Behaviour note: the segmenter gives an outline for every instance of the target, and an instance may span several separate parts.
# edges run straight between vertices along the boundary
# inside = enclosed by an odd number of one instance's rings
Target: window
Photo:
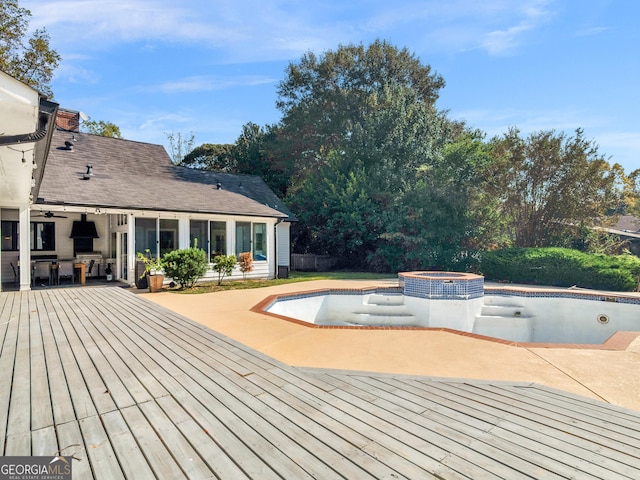
[[[52,222],[33,222],[30,226],[30,247],[32,251],[51,251],[55,250],[55,224]]]
[[[208,239],[207,238],[207,220],[190,220],[190,247],[198,246],[196,247],[206,251]]]
[[[55,251],[55,222],[30,222],[30,251]],[[2,239],[2,251],[19,251],[19,221],[1,221]]]
[[[257,261],[264,261],[267,259],[266,240],[266,223],[253,223],[253,259]]]
[[[236,222],[236,249],[235,254],[237,258],[241,252],[251,252],[251,223],[247,222]]]
[[[179,220],[160,219],[159,225],[160,227],[160,255],[163,255],[178,248],[177,236]]]
[[[213,257],[220,255],[227,255],[226,238],[226,222],[216,221],[211,221],[210,225],[211,258],[213,261]]]
[[[157,247],[156,242],[157,234],[156,219],[150,218],[135,218],[135,252],[146,253],[147,248],[154,258],[157,254]]]
[[[266,223],[236,222],[236,256],[243,252],[252,252],[253,259],[256,261],[263,261],[267,260]]]
[[[178,220],[174,219],[160,219],[158,229],[158,220],[151,218],[135,218],[135,244],[136,252],[146,253],[147,248],[150,252],[152,257],[156,257],[159,248],[160,257],[168,252],[178,248],[177,238],[178,228]]]
[[[12,221],[1,221],[1,227],[2,241],[1,243],[2,251],[15,251],[19,250],[19,243],[18,222]]]

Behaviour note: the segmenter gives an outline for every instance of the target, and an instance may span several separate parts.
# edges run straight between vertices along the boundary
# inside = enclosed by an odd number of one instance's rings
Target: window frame
[[[56,222],[52,221],[31,221],[29,228],[29,243],[31,252],[56,251]],[[13,252],[20,251],[19,226],[19,221],[15,220],[2,220],[0,227],[3,237],[2,241],[4,245],[6,235],[10,235],[11,249],[2,248],[2,251],[8,251]],[[10,225],[11,233],[6,233],[6,225]],[[38,248],[38,243],[43,244],[43,248]],[[45,236],[49,241],[51,242],[45,242]],[[37,228],[39,224],[42,228]],[[41,235],[37,235],[39,231]]]
[[[251,252],[252,256],[254,262],[268,262],[268,247],[267,222],[236,221],[235,226],[235,254],[238,258],[240,253],[247,252]],[[261,244],[262,246],[258,257],[256,248]],[[246,237],[248,237],[248,247],[247,249]],[[256,227],[261,225],[260,232]],[[262,239],[258,239],[258,235],[262,235]],[[239,238],[242,230],[242,239]],[[245,232],[248,226],[248,234]]]
[[[208,228],[209,240],[210,251],[209,252],[209,258],[213,261],[214,256],[223,255],[227,255],[228,253],[227,236],[228,238],[227,229],[227,221],[221,220],[210,220]],[[211,236],[215,233],[214,226],[223,227],[217,231],[224,232],[221,240],[222,246],[222,251],[220,251],[216,248],[218,245],[217,237]]]

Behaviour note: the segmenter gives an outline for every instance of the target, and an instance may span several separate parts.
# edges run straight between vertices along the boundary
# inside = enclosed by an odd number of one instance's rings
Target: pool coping
[[[362,288],[327,288],[297,292],[269,295],[252,307],[250,311],[293,323],[309,328],[320,329],[345,330],[379,330],[444,332],[475,339],[521,348],[546,348],[619,351],[626,350],[633,341],[640,336],[640,331],[617,331],[605,341],[599,344],[555,343],[531,342],[519,342],[443,327],[389,326],[319,325],[265,310],[281,298],[316,296],[326,294],[364,294],[368,292],[393,291],[401,293],[399,287],[364,287]],[[489,294],[505,293],[509,295],[519,295],[541,297],[565,297],[572,298],[601,297],[601,301],[616,301],[620,299],[630,300],[630,303],[640,303],[640,298],[633,296],[617,293],[592,291],[568,291],[549,288],[541,288],[531,289],[504,286],[506,287],[484,287]]]

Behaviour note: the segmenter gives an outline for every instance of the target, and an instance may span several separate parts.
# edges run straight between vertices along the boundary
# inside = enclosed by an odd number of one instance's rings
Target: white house
[[[86,263],[87,277],[104,276],[108,266],[115,280],[135,284],[140,274],[136,253],[149,250],[154,257],[167,251],[196,245],[206,251],[210,259],[219,254],[237,254],[249,251],[253,253],[254,269],[247,277],[270,278],[286,275],[290,264],[290,222],[296,218],[260,177],[201,171],[175,166],[162,146],[87,134],[78,132],[79,113],[60,109],[56,128],[51,132],[49,149],[41,182],[31,182],[32,168],[27,175],[2,177],[1,197],[2,247],[0,260],[4,282],[14,279],[10,264],[20,264],[20,289],[29,289],[32,282],[30,265],[34,259],[56,262],[71,258],[76,263]],[[38,101],[37,93],[27,88],[23,89],[14,81],[10,84],[25,95],[30,93],[31,125],[25,118],[24,125],[11,131],[0,128],[0,143],[7,133],[34,131]],[[2,166],[5,172],[21,167],[23,146],[10,151],[5,161],[6,146],[2,146]],[[8,194],[14,183],[21,189],[14,201]],[[0,119],[10,124],[4,103],[0,107]],[[237,268],[233,276],[243,277]],[[218,278],[211,270],[206,276]],[[34,163],[31,154],[25,163]]]

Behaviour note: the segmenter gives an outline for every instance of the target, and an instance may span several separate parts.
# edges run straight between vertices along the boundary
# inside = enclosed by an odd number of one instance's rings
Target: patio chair
[[[72,284],[76,283],[75,282],[75,270],[73,261],[58,261],[58,284],[60,284],[61,279],[66,278],[70,278]]]
[[[37,261],[34,263],[32,276],[33,286],[35,287],[37,279],[46,279],[47,285],[51,285],[51,262]]]
[[[95,263],[95,259],[91,259],[89,263],[89,265],[86,273],[87,277],[90,276]]]

